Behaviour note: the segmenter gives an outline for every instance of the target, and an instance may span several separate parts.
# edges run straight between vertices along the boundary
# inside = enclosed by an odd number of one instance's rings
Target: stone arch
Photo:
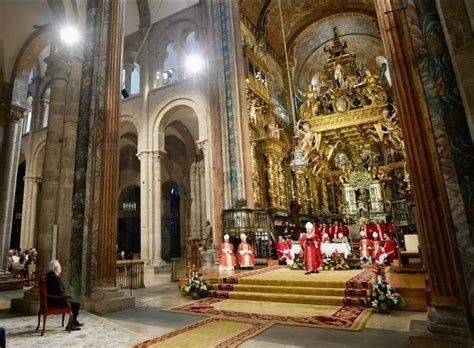
[[[28,79],[29,73],[36,63],[38,57],[47,45],[49,45],[52,37],[52,30],[51,25],[45,25],[39,29],[29,37],[23,46],[16,60],[11,74],[12,90],[12,104],[25,106],[28,88]]]
[[[37,145],[35,150],[33,152],[31,163],[31,168],[30,175],[40,177],[42,176],[42,168],[44,159],[44,155],[46,140],[43,140],[42,142]]]
[[[197,136],[193,139],[196,141],[200,141],[202,136],[207,134],[205,118],[205,114],[200,106],[193,100],[185,98],[179,98],[169,102],[158,111],[152,125],[153,132],[152,145],[153,150],[158,151],[164,151],[164,131],[170,120],[177,108],[184,107],[193,112],[196,117],[198,123]]]

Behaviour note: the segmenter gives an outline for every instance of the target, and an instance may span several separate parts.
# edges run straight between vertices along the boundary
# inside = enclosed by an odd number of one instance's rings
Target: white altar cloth
[[[336,249],[339,253],[343,253],[345,258],[347,258],[351,253],[351,249],[349,244],[347,243],[323,243],[322,242],[321,247],[322,254],[326,254],[330,255],[336,251]],[[302,252],[301,247],[298,242],[293,242],[291,250],[292,257],[293,256]]]

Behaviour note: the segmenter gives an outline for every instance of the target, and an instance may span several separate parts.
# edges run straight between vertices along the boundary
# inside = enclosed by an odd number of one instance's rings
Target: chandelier
[[[278,1],[279,9],[279,14],[281,27],[282,31],[282,35],[285,57],[288,85],[290,94],[291,110],[295,134],[297,134],[297,128],[295,108],[294,97],[293,92],[292,79],[290,74],[290,70],[286,40],[286,38],[283,20],[281,5],[281,0]],[[293,146],[292,160],[290,165],[293,171],[297,175],[303,175],[306,168],[308,162],[304,155],[303,151],[296,146],[299,138],[295,135],[295,140]]]
[[[296,175],[303,175],[305,171],[308,162],[304,155],[303,151],[299,148],[295,148],[292,155],[293,158],[290,165],[293,171]]]

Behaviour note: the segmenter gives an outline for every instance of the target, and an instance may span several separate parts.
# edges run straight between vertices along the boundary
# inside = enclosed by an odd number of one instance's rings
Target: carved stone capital
[[[26,182],[28,182],[28,181],[36,184],[42,182],[42,177],[40,176],[26,176],[22,179]]]
[[[208,139],[204,139],[202,140],[196,141],[196,144],[199,150],[201,150],[205,155],[207,152],[207,143]]]
[[[154,150],[156,151],[152,151],[153,161],[158,162],[164,159],[165,159],[167,153],[166,151],[158,150]]]
[[[10,111],[8,115],[7,114],[7,119],[11,122],[16,123],[20,122],[27,113],[28,109],[24,106],[13,104],[10,107]]]
[[[44,60],[47,65],[46,75],[51,77],[51,79],[59,79],[68,80],[71,72],[71,66],[70,61],[67,56],[58,53],[47,57]]]

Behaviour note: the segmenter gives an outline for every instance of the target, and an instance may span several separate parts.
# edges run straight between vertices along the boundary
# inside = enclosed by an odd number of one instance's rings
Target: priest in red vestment
[[[373,232],[373,239],[371,242],[371,251],[372,261],[374,262],[379,259],[377,258],[381,255],[380,254],[382,247],[382,243],[378,236],[377,232]]]
[[[243,232],[240,236],[241,240],[241,242],[238,247],[238,261],[240,268],[253,268],[255,264],[255,258],[252,245],[247,242],[247,237]]]
[[[234,252],[234,247],[232,243],[230,243],[228,234],[224,234],[224,242],[221,243],[220,248],[220,256],[219,254],[220,263],[219,270],[222,271],[231,271],[235,268],[236,262]]]
[[[348,226],[346,225],[348,224],[344,224],[343,227],[343,234],[347,237],[349,237],[350,231]]]
[[[393,264],[392,263],[394,259],[395,255],[396,242],[391,237],[388,233],[385,233],[384,236],[385,241],[381,251],[382,252],[379,257],[379,262],[382,263],[387,260],[389,264]]]
[[[293,259],[291,253],[291,247],[289,247],[289,243],[283,239],[282,235],[278,236],[278,241],[276,245],[276,248],[279,261],[280,264],[285,264],[290,265],[293,263]]]
[[[313,226],[310,222],[307,222],[305,226],[306,228],[306,234],[303,238],[304,247],[303,252],[304,259],[306,272],[305,274],[315,273],[319,273],[319,269],[322,265],[322,257],[320,247],[320,238],[314,233]]]

